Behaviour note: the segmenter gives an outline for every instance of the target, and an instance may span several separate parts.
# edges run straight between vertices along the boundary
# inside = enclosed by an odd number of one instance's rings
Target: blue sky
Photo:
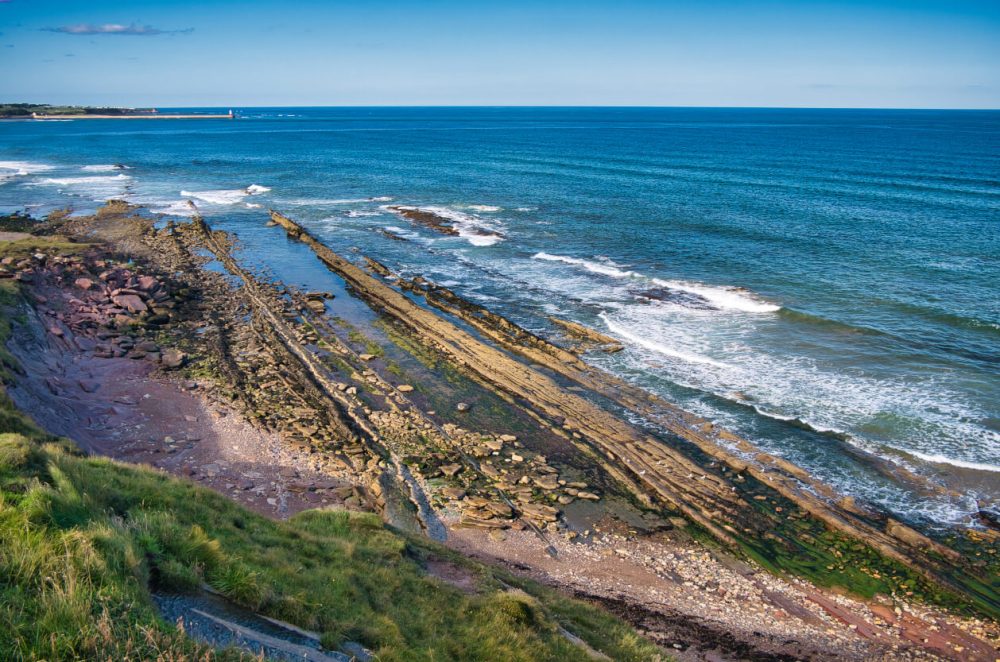
[[[917,0],[728,2],[700,1],[525,1],[483,2],[360,0],[294,1],[0,0],[0,100],[123,105],[631,105],[1000,108],[1000,2]]]

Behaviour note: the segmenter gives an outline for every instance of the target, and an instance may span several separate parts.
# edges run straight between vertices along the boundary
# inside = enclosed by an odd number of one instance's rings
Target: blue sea
[[[0,211],[24,210],[39,215],[67,206],[85,213],[107,198],[125,198],[156,213],[188,215],[190,199],[214,226],[240,234],[242,255],[288,281],[314,284],[330,275],[264,225],[269,207],[302,221],[334,249],[356,257],[355,248],[406,274],[422,274],[539,332],[551,335],[550,314],[580,322],[622,340],[626,351],[587,359],[711,419],[802,466],[847,494],[871,500],[907,519],[933,526],[968,525],[977,509],[1000,505],[1000,112],[848,110],[579,108],[236,108],[237,120],[0,121]],[[387,204],[431,209],[454,220],[461,236],[438,235],[391,212]],[[868,458],[909,469],[953,491],[937,495],[890,477]],[[385,228],[411,241],[393,241],[379,232]]]

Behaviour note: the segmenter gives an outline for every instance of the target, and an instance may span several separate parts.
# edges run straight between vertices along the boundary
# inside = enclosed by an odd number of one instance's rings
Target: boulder
[[[558,520],[558,510],[552,507],[543,504],[527,503],[521,506],[524,515],[532,519],[550,522],[554,522]]]
[[[132,294],[119,294],[112,297],[112,301],[118,306],[133,313],[137,313],[146,312],[148,308],[139,296]]]
[[[164,367],[170,369],[174,369],[182,367],[185,363],[187,359],[187,355],[183,352],[175,348],[171,348],[162,352],[161,357],[161,362]]]
[[[154,290],[158,287],[158,282],[153,276],[140,276],[137,280],[137,289],[147,292]]]
[[[455,487],[445,487],[440,490],[440,494],[446,498],[453,500],[462,500],[466,495],[466,491],[463,489]]]
[[[534,482],[539,488],[547,490],[556,490],[559,486],[558,481],[556,477],[551,475],[539,477],[534,478]]]
[[[498,451],[502,450],[504,443],[501,439],[488,439],[484,441],[485,446],[492,451]]]

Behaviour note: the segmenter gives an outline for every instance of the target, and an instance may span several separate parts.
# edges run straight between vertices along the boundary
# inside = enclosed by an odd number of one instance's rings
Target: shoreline
[[[89,114],[81,114],[79,115],[40,115],[21,117],[0,117],[0,120],[23,121],[29,121],[33,120],[42,121],[86,119],[105,119],[109,120],[120,119],[143,120],[168,119],[235,119],[234,114],[160,114],[138,115],[111,115]]]
[[[887,656],[893,644],[941,651],[942,639],[919,643],[904,633],[926,632],[932,623],[958,643],[962,620],[946,621],[932,609],[913,606],[902,594],[889,601],[914,620],[904,627],[905,619],[855,600],[794,588],[801,580],[785,582],[757,567],[739,566],[770,588],[747,593],[735,589],[715,602],[720,577],[735,585],[741,581],[724,570],[736,561],[727,550],[711,551],[698,541],[699,531],[729,527],[690,508],[708,495],[715,502],[714,492],[692,484],[670,509],[660,504],[634,505],[635,481],[579,446],[577,437],[604,432],[558,413],[533,411],[523,400],[538,390],[522,393],[503,406],[528,412],[539,430],[475,429],[491,385],[462,386],[472,409],[429,407],[439,386],[408,380],[405,366],[392,370],[392,348],[377,346],[335,317],[336,303],[321,293],[295,292],[282,283],[261,282],[229,256],[229,239],[200,220],[143,234],[193,279],[215,272],[203,269],[195,251],[206,248],[243,283],[242,294],[227,289],[218,273],[212,277],[219,289],[212,300],[218,307],[205,322],[216,331],[181,337],[192,357],[203,356],[214,365],[184,397],[222,402],[229,422],[239,415],[271,434],[267,443],[321,467],[319,473],[353,486],[346,498],[329,500],[375,511],[402,529],[447,536],[462,549],[478,555],[497,553],[499,563],[526,564],[525,572],[577,592],[589,586],[610,601],[620,599],[611,578],[632,573],[653,573],[648,586],[671,591],[688,619],[716,618],[717,626],[754,650],[821,658],[863,657],[878,649]],[[425,314],[429,330],[448,332],[437,313],[405,306],[406,295],[390,298],[363,270],[331,252],[323,261],[349,275],[345,283],[374,309],[396,304],[409,319]],[[133,209],[122,205],[60,226],[81,237],[102,235],[121,249],[136,244],[133,234],[150,222],[127,221]],[[184,477],[186,457],[198,464],[220,450],[193,442],[196,446],[162,454],[181,461],[161,466]],[[684,565],[657,563],[682,551],[712,571],[689,586]],[[465,338],[446,333],[439,341],[475,359],[501,360]],[[193,477],[229,494],[240,477],[226,470],[208,477],[199,466]],[[658,598],[640,582],[626,591],[628,604],[655,610]],[[759,600],[765,608],[744,627],[739,627],[738,598]],[[617,426],[564,394],[551,391],[553,411],[571,402],[576,412]],[[781,645],[790,628],[812,633],[816,641]],[[724,614],[694,616],[691,608],[715,603]],[[438,290],[419,293],[430,299],[462,305]],[[135,343],[120,357],[93,360],[127,361],[136,353]],[[694,655],[706,654],[708,640],[689,645]],[[751,503],[732,505],[732,514],[759,508]],[[227,340],[219,333],[223,325],[233,325],[235,335]],[[274,516],[288,516],[265,502],[258,505]],[[301,228],[272,219],[301,239]],[[40,295],[44,298],[71,291],[67,285]],[[251,312],[248,322],[239,323],[241,307]],[[576,579],[565,572],[577,557]],[[718,480],[700,468],[701,482]],[[514,361],[511,375],[528,368]],[[68,324],[59,339],[74,337]],[[261,452],[246,441],[247,453]],[[558,426],[544,418],[562,417]]]

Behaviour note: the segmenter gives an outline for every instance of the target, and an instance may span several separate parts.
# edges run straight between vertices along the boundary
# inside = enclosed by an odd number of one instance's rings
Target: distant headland
[[[214,113],[164,113],[155,108],[92,107],[88,106],[60,106],[44,104],[12,103],[8,104],[0,104],[0,119],[46,120],[51,119],[234,119],[236,114],[231,110],[226,114]]]

